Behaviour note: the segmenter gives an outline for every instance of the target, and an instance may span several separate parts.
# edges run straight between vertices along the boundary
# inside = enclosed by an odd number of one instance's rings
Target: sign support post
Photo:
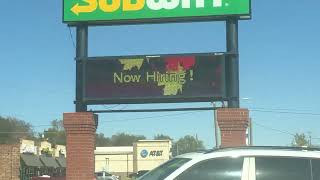
[[[227,53],[229,54],[226,59],[226,72],[227,92],[229,98],[228,103],[228,107],[231,108],[238,108],[240,107],[239,98],[239,58],[238,37],[238,20],[235,18],[228,18],[226,22],[226,34],[227,42],[226,40],[227,48]]]
[[[83,102],[84,93],[83,95],[83,85],[84,63],[83,65],[84,58],[88,58],[88,26],[86,25],[80,25],[76,27],[77,40],[76,38],[76,99],[75,104],[76,112],[83,112],[87,111],[87,104],[86,106]]]

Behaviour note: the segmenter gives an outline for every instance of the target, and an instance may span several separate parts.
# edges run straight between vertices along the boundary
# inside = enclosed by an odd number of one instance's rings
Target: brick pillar
[[[95,114],[87,112],[83,112],[79,113],[64,113],[63,118],[64,127],[66,131],[67,141],[67,165],[66,180],[94,180],[95,164],[94,152],[95,148],[95,135],[97,123],[97,117]]]
[[[249,123],[249,113],[248,109],[228,108],[219,108],[221,109],[217,109],[217,117],[218,125],[220,129],[221,137],[221,147],[229,147],[242,146],[246,146],[246,131],[248,127]]]
[[[11,145],[7,144],[0,144],[0,180],[19,180],[20,158],[20,144],[15,144]]]

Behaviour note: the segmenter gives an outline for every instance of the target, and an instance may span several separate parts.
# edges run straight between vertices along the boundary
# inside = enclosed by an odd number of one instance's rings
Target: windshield
[[[148,173],[137,180],[162,180],[167,177],[173,172],[192,159],[182,158],[175,158],[165,163],[153,170]]]

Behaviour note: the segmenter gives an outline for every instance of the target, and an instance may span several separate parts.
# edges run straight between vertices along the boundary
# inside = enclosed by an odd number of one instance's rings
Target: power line
[[[193,112],[186,112],[182,113],[170,114],[158,116],[151,116],[136,118],[121,119],[117,120],[108,120],[100,122],[98,123],[101,124],[109,122],[123,122],[132,121],[148,119],[152,119],[165,117],[169,117],[185,115],[189,114],[198,113],[201,111],[195,111]],[[50,127],[53,125],[37,125],[35,126],[31,126],[34,127]]]
[[[294,138],[296,134],[292,133],[288,131],[278,129],[274,128],[264,125],[261,124],[254,121],[252,121],[252,123],[260,127],[274,131],[289,135],[293,136]],[[316,140],[320,140],[320,138],[312,138],[310,139]]]
[[[250,109],[250,111],[257,112],[272,113],[289,114],[306,115],[320,116],[320,114],[318,113],[306,113],[300,112],[282,111],[274,111],[277,110],[281,110],[279,109],[275,109],[267,110],[268,109],[266,108],[260,108],[258,109]],[[117,120],[103,121],[103,123],[106,122],[117,122],[130,121],[139,120],[155,118],[164,117],[177,116],[179,115],[190,114],[193,112],[189,112],[185,113],[173,114],[158,116],[151,116],[138,118]],[[50,127],[53,125],[34,125],[31,127]],[[107,107],[110,109],[114,108],[120,105],[121,104],[118,104],[111,107]],[[121,110],[126,108],[129,105],[125,105],[125,106],[121,108]],[[266,109],[266,110],[258,110],[260,109]]]
[[[193,112],[188,112],[182,113],[170,114],[158,116],[150,116],[138,118],[134,118],[126,119],[114,120],[104,121],[101,123],[112,122],[122,122],[133,121],[137,120],[152,119],[157,118],[168,117],[179,116],[189,114],[198,113],[201,111],[195,111]]]
[[[252,121],[252,123],[260,127],[264,127],[263,128],[278,132],[289,135],[294,136],[296,135],[292,133],[291,132],[277,129],[264,125],[263,125],[259,123],[254,122],[256,121]]]
[[[268,110],[283,111],[291,111],[298,112],[296,111],[305,112],[309,112],[312,110],[308,109],[309,110],[305,109],[291,108],[274,108],[258,107],[254,107],[250,108],[249,106],[249,109],[264,110]]]
[[[42,132],[30,132],[24,131],[26,132],[22,131],[18,132],[13,131],[9,132],[10,131],[7,132],[3,131],[2,133],[0,130],[0,134],[28,134],[41,133],[56,134],[60,133],[58,132],[46,132],[48,131]]]
[[[70,38],[72,42],[74,49],[76,49],[76,47],[73,37],[72,32],[70,26],[68,26]]]
[[[254,109],[250,109],[250,111],[257,112],[273,113],[285,114],[289,114],[302,115],[309,115],[316,116],[320,116],[320,113],[316,113],[300,112],[286,111],[282,111],[268,110],[264,110]]]
[[[121,108],[119,109],[122,110],[126,109],[129,105],[127,104],[125,105]]]
[[[120,119],[118,120],[108,120],[104,121],[102,120],[103,121],[98,123],[101,124],[109,122],[120,122],[133,121],[137,120],[152,119],[157,118],[168,117],[184,115],[189,114],[202,112],[200,111],[195,111],[191,112],[186,112],[182,113],[172,114],[153,116],[149,116],[137,118]],[[50,127],[53,125],[34,125],[31,127]],[[124,108],[127,106],[123,107]]]
[[[107,110],[110,110],[121,105],[122,104],[117,104],[109,107],[105,105],[102,106]]]

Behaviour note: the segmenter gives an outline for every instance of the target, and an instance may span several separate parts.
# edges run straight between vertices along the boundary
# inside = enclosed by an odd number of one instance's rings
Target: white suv
[[[221,149],[198,153],[193,153],[182,155],[172,159],[138,179],[141,180],[320,180],[320,149],[295,148],[275,147],[243,147],[241,148],[231,148]]]

